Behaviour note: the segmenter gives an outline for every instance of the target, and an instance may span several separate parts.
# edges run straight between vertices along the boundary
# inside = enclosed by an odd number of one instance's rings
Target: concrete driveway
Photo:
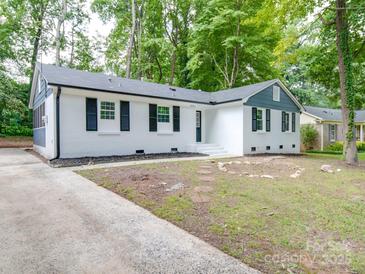
[[[147,211],[103,188],[98,186],[67,169],[52,169],[31,154],[19,149],[0,149],[0,273],[7,273],[256,273],[256,271],[173,225],[154,216]]]

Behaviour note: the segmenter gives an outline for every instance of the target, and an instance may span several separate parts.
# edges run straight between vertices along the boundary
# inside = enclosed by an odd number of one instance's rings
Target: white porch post
[[[361,124],[360,127],[360,141],[363,142],[364,141],[363,130],[363,124]]]
[[[321,123],[321,127],[320,131],[321,137],[321,141],[320,145],[321,151],[323,151],[324,145],[324,135],[323,137],[324,133],[324,127],[323,123]]]

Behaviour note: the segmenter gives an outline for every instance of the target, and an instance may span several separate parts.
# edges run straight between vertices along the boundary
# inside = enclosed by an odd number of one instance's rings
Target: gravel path
[[[0,149],[0,273],[258,273],[252,269],[204,242],[171,224],[154,216],[147,211],[78,175],[67,169],[55,169],[51,168],[32,155],[19,149]]]

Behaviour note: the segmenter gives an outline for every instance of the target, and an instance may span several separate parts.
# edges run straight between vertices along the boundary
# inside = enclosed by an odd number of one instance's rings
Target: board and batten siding
[[[249,98],[244,104],[243,109],[243,154],[262,153],[300,153],[300,109],[297,105],[279,85],[275,84],[268,87]],[[263,109],[263,131],[252,131],[252,108]],[[282,132],[282,111],[289,113],[289,131]],[[273,101],[273,86],[276,86],[280,88],[280,101]],[[267,114],[266,109],[270,109],[270,131],[265,130],[267,121],[266,117]],[[292,127],[292,119],[295,113],[295,128],[294,133]]]
[[[273,98],[273,87],[274,85],[272,85],[263,90],[249,98],[245,104],[245,105],[250,106],[273,109],[289,112],[294,112],[299,113],[300,111],[299,107],[295,104],[295,103],[288,95],[278,84],[274,86],[279,86],[280,90],[280,101],[274,101]]]

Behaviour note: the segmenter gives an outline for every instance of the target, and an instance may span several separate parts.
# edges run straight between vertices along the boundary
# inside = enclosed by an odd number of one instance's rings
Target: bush
[[[5,136],[32,136],[33,134],[33,130],[30,128],[23,126],[18,125],[15,125],[11,126],[5,126],[2,128],[2,132],[1,134]]]
[[[334,151],[339,152],[343,151],[343,142],[337,142],[339,141],[332,143],[324,148],[325,151]]]
[[[343,150],[343,142],[338,141],[329,145],[324,148],[325,151],[331,151],[342,152]],[[356,142],[356,144],[358,152],[364,152],[365,150],[365,142]]]
[[[358,151],[364,152],[365,150],[365,142],[357,142],[357,147]]]
[[[301,131],[301,139],[303,146],[304,144],[305,149],[313,149],[315,146],[317,142],[318,137],[318,133],[314,126],[312,125],[302,125],[301,128],[300,133]]]

